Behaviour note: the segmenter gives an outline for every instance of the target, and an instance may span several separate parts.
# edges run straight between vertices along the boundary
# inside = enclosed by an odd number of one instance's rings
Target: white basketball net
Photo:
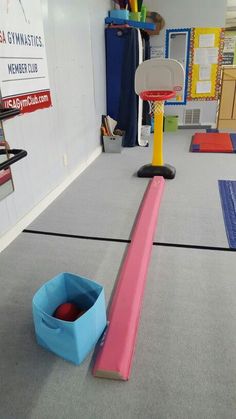
[[[162,101],[148,101],[149,105],[149,114],[152,116],[154,116],[155,113],[160,114],[160,113],[164,113],[164,102]]]

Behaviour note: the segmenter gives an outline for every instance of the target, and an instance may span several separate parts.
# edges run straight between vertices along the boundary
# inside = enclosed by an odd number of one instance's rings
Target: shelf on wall
[[[145,30],[154,30],[156,29],[156,25],[152,23],[149,23],[137,21],[123,19],[108,17],[106,17],[105,20],[105,24],[112,24],[123,25],[125,24],[131,26],[129,27],[134,27]]]

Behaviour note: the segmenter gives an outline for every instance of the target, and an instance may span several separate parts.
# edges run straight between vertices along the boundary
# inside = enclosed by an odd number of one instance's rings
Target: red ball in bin
[[[78,307],[75,303],[71,303],[67,302],[69,303],[64,303],[57,307],[57,308],[55,311],[53,316],[57,318],[58,319],[66,321],[74,321],[81,316],[84,312],[80,309]]]

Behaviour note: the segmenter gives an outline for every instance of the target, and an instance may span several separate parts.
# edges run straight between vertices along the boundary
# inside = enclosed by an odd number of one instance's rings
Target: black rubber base
[[[174,167],[170,165],[157,166],[153,166],[150,164],[146,165],[145,165],[140,168],[137,173],[138,177],[142,177],[151,178],[155,176],[161,176],[165,178],[166,179],[174,179],[175,177],[176,171]]]

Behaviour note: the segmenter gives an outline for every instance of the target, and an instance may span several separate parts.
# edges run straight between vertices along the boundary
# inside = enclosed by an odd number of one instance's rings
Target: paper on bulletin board
[[[208,62],[211,64],[217,64],[218,62],[219,56],[218,58],[219,54],[219,48],[207,48],[208,52]]]
[[[154,46],[156,47],[151,47],[151,58],[164,58],[164,47],[160,47]]]
[[[219,51],[218,48],[196,48],[194,54],[194,64],[204,65],[213,64],[217,64],[218,60],[218,55]]]
[[[224,46],[223,53],[234,53],[235,49],[235,37],[231,37],[227,36],[226,38],[225,36],[224,42]]]
[[[211,92],[212,85],[211,81],[198,81],[196,84],[196,93],[199,94],[206,94]]]
[[[199,80],[201,81],[206,80],[210,80],[211,78],[211,65],[203,65],[199,66]]]
[[[214,47],[215,43],[215,34],[203,34],[199,36],[199,46],[200,48],[205,47]]]

